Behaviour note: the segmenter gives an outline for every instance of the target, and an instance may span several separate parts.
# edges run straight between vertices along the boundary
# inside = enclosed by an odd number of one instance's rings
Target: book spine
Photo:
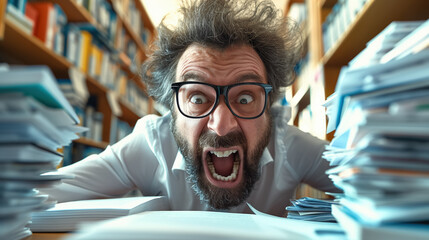
[[[78,49],[79,49],[80,36],[80,32],[78,28],[73,24],[67,24],[64,28],[64,33],[65,39],[63,55],[73,64],[76,66],[79,66],[79,53]]]
[[[53,38],[53,31],[52,27],[55,20],[53,3],[43,2],[29,2],[28,5],[31,6],[38,11],[38,20],[34,32],[36,37],[40,39],[47,47],[50,47],[53,40],[48,38]]]
[[[80,45],[79,50],[80,48],[79,61],[79,69],[84,73],[88,73],[88,69],[90,53],[90,49],[92,37],[91,33],[87,32],[89,31],[82,30],[81,32],[80,30],[80,36],[81,42],[80,40]]]

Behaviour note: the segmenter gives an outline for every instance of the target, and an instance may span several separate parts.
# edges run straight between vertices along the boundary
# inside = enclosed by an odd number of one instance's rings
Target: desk
[[[67,236],[71,234],[72,233],[33,233],[32,235],[27,238],[24,239],[27,240],[58,240],[63,239]]]

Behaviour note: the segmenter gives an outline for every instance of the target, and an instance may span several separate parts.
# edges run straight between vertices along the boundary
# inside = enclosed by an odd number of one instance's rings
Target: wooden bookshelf
[[[69,22],[86,22],[90,23],[95,26],[97,26],[96,21],[84,7],[71,0],[66,1],[62,0],[48,0],[58,4],[62,7],[66,14]],[[123,63],[120,68],[125,71],[128,75],[137,85],[142,90],[146,93],[146,88],[141,81],[136,81],[138,73],[131,71],[130,67],[132,60],[123,52],[119,52],[120,58]],[[122,17],[118,14],[117,16],[120,22],[119,25],[124,27],[127,33],[136,44],[140,52],[145,56],[145,48],[143,43],[139,36],[133,31],[130,25],[127,20]],[[142,11],[142,16],[145,25],[151,32],[155,30],[152,23],[149,19],[148,15],[140,1],[134,1],[139,10]],[[113,5],[114,0],[108,1]],[[145,61],[145,58],[141,60]]]
[[[120,66],[123,71],[127,73],[128,79],[132,81],[147,95],[147,89],[145,85],[144,85],[142,81],[139,73],[137,72],[132,71],[130,67],[130,62],[131,60],[123,53],[121,53],[120,56],[122,62],[124,63],[120,65]]]
[[[108,88],[102,84],[92,77],[88,76],[86,78],[87,87],[90,93],[96,95],[100,96],[106,94],[108,90]]]
[[[149,15],[143,5],[143,1],[139,0],[134,0],[135,2],[136,7],[137,7],[142,15],[143,21],[145,23],[145,27],[152,33],[155,33],[156,31],[155,27],[152,23],[152,22],[149,17]],[[152,39],[154,36],[156,35],[152,35]]]
[[[107,96],[109,89],[100,83],[92,77],[87,77],[87,81],[86,81],[88,89],[92,94],[97,95],[100,103],[98,110],[102,112],[107,116],[111,115],[112,111],[110,108],[110,104],[108,103]],[[118,116],[121,120],[125,121],[132,126],[138,121],[142,116],[137,113],[130,104],[126,102],[126,101],[119,97],[117,100],[119,105],[121,109],[122,115]],[[103,140],[108,142],[109,136],[109,129],[104,127],[103,134]],[[110,126],[112,120],[108,117],[103,119],[103,125]]]
[[[58,4],[63,10],[67,16],[67,20],[70,22],[81,22],[90,23],[95,26],[97,26],[98,25],[96,21],[91,15],[83,6],[79,5],[76,1],[72,0],[43,0]]]
[[[130,25],[127,20],[126,20],[119,15],[118,14],[118,19],[120,19],[121,23],[121,24],[125,29],[127,33],[136,44],[140,52],[145,52],[145,48],[143,43],[139,36],[133,31]]]
[[[129,123],[134,125],[137,121],[137,120],[141,118],[141,117],[134,109],[133,111],[133,107],[129,105],[126,101],[121,98],[119,100],[119,104],[121,108],[122,114],[120,118],[120,119],[125,121]]]
[[[367,42],[374,37],[393,21],[424,20],[429,19],[429,1],[415,0],[409,0],[405,1],[401,0],[368,0],[368,1],[352,23],[347,29],[334,46],[327,52],[323,58],[323,63],[327,66],[341,66],[346,64],[361,51],[365,48]]]
[[[75,66],[69,60],[53,51],[37,38],[21,30],[14,22],[10,21],[5,17],[7,0],[0,0],[0,30],[4,30],[0,37],[0,51],[4,62],[12,64],[29,65],[45,65],[49,67],[57,78],[70,78],[69,70]],[[96,111],[103,113],[103,118],[102,141],[98,142],[87,138],[82,138],[74,141],[82,144],[99,148],[105,148],[110,140],[110,132],[112,121],[113,111],[108,99],[112,90],[102,84],[96,79],[84,73],[84,77],[87,89],[90,95],[96,96],[98,104]],[[60,5],[67,17],[67,22],[86,23],[91,24],[101,30],[96,20],[85,7],[72,0],[47,0],[53,3]],[[140,91],[147,95],[146,88],[140,78],[139,74],[131,69],[131,64],[134,59],[129,59],[127,55],[123,52],[119,52],[119,55],[124,57],[118,62],[118,66],[126,75],[126,80],[134,83]],[[122,114],[116,117],[121,120],[127,122],[130,126],[134,126],[138,119],[142,117],[141,114],[136,111],[133,106],[122,99],[118,96],[116,100]],[[124,27],[130,40],[136,43],[138,54],[145,57],[145,46],[143,42],[133,29],[126,19],[122,19],[118,13],[118,27]],[[140,12],[144,26],[150,30],[152,37],[155,35],[155,29],[150,21],[144,8],[140,1],[135,0],[136,7]],[[148,113],[152,113],[153,101],[148,96]],[[109,0],[110,3],[116,2],[121,5],[123,1],[113,0]]]
[[[323,70],[324,80],[323,89],[318,89],[314,88],[314,81],[310,78],[305,80],[310,82],[309,88],[312,92],[319,91],[323,91],[325,98],[334,93],[337,81],[341,68],[344,66],[366,47],[366,43],[379,33],[393,21],[406,21],[425,20],[429,18],[429,1],[421,0],[411,0],[407,1],[399,0],[368,0],[360,11],[339,38],[333,45],[328,52],[324,53],[323,43],[322,26],[327,16],[338,1],[336,0],[314,0],[310,1],[306,1],[308,12],[307,26],[310,33],[309,38],[307,43],[305,43],[308,48],[310,59],[310,68],[314,69],[315,75],[320,66]],[[332,138],[332,134],[325,136],[328,140]],[[323,103],[313,103],[309,103],[319,105]],[[307,102],[304,97],[301,101]],[[298,93],[295,90],[293,94]],[[299,99],[298,95],[295,99]]]
[[[57,54],[52,50],[46,47],[44,43],[38,39],[24,32],[12,22],[7,19],[6,18],[4,36],[0,43],[0,51],[12,55],[16,58],[21,60],[24,64],[31,65],[48,65],[57,78],[63,78],[68,76],[68,69],[73,65],[65,58]]]

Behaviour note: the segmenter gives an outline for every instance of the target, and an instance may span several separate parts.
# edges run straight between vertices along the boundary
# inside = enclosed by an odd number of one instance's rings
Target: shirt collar
[[[178,150],[176,156],[175,160],[172,167],[172,171],[174,174],[180,170],[185,171],[186,167],[186,163],[184,158],[180,151],[181,150]]]

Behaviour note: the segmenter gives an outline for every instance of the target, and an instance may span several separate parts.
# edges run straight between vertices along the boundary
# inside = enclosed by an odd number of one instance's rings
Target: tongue
[[[211,157],[215,170],[216,173],[222,176],[228,176],[232,173],[233,169],[234,161],[234,154],[232,154],[227,157],[218,157],[214,155],[211,156]]]

